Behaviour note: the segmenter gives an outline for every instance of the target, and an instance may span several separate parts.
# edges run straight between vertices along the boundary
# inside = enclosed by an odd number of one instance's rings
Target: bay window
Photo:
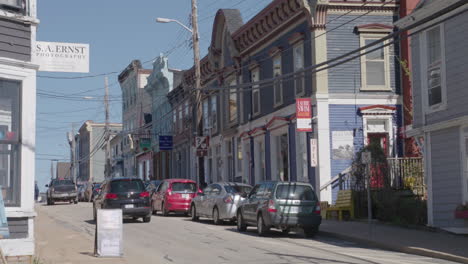
[[[21,113],[21,106],[20,102],[21,96],[21,82],[0,79],[0,189],[6,207],[20,206],[20,186],[21,180],[20,175],[20,165],[21,159],[20,155]]]

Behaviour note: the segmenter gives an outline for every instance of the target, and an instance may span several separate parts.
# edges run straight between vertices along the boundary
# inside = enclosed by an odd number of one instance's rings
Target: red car
[[[155,215],[159,210],[165,217],[171,212],[180,212],[188,215],[192,199],[196,196],[198,192],[201,192],[196,182],[191,180],[185,179],[165,179],[159,186],[152,196],[152,210]]]

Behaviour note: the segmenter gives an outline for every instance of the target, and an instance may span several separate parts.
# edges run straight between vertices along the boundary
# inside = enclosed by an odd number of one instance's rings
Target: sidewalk
[[[46,215],[39,212],[35,220],[36,259],[39,264],[86,264],[90,263],[103,264],[123,264],[127,263],[124,259],[116,258],[97,258],[93,256],[93,238],[71,229],[64,228],[53,219]]]
[[[345,221],[323,220],[320,229],[321,234],[352,241],[375,247],[412,254],[426,256],[464,263],[468,263],[468,236],[459,236],[444,232],[429,231],[413,229],[389,225],[375,222],[372,225],[371,233],[367,222]]]

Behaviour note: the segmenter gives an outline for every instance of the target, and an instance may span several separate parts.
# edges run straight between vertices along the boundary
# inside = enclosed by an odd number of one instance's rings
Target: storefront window
[[[0,80],[0,184],[1,194],[4,200],[6,206],[20,206],[20,157],[19,153],[20,149],[20,130],[21,110],[20,106],[21,90],[21,83],[16,81]]]
[[[283,134],[277,137],[276,136],[277,141],[277,145],[279,152],[277,156],[277,164],[278,168],[279,178],[282,181],[289,181],[289,177],[288,173],[289,169],[288,166],[289,162],[288,141],[288,136],[287,134]]]

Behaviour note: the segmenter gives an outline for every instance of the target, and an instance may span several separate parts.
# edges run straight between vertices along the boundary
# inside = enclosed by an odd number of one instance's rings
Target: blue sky
[[[172,50],[169,56],[169,64],[171,68],[185,69],[191,66],[193,60],[192,51],[188,45],[182,43],[191,37],[189,32],[176,24],[159,24],[154,21],[156,17],[174,18],[188,25],[191,0],[174,0],[170,1],[154,0],[115,1],[105,0],[80,0],[78,4],[60,0],[38,1],[38,17],[41,21],[37,33],[37,41],[73,42],[90,44],[90,74],[38,72],[38,76],[66,77],[81,76],[121,71],[134,59],[139,59],[143,62],[148,61],[160,54]],[[97,100],[71,99],[67,100],[37,96],[36,179],[42,191],[50,178],[50,159],[69,160],[69,146],[66,139],[66,135],[74,122],[76,130],[85,120],[104,121],[104,104]],[[201,56],[206,55],[211,36],[212,25],[216,11],[220,8],[236,8],[240,10],[245,22],[270,2],[269,0],[198,0],[201,44]],[[102,97],[104,93],[104,77],[67,80],[42,78],[38,77],[37,86],[38,92],[68,96],[72,95]],[[121,123],[120,87],[117,83],[117,74],[110,74],[109,79],[111,99],[111,121]],[[152,68],[151,63],[146,63],[144,68]]]

